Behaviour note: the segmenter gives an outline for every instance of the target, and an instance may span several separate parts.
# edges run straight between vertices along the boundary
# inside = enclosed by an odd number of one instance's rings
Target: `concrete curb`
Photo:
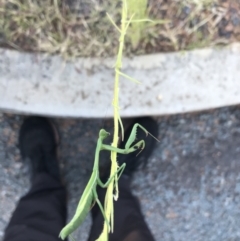
[[[138,85],[126,79],[121,79],[120,90],[120,96],[121,116],[126,117],[144,115],[162,115],[189,112],[224,106],[240,104],[240,44],[234,44],[226,48],[220,49],[205,49],[186,52],[150,55],[124,59],[123,72],[142,82]],[[21,53],[12,50],[0,49],[0,107],[1,111],[68,117],[112,117],[111,102],[113,97],[114,59],[81,58],[72,63],[64,62],[59,56],[48,56],[44,54]]]

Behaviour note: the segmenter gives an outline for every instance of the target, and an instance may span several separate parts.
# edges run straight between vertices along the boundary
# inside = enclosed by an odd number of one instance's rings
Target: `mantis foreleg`
[[[127,149],[128,148],[122,149],[113,147],[109,145],[102,145],[103,150],[113,151],[118,153],[121,154],[128,154],[137,150],[138,149],[144,149],[145,145],[145,142],[142,140],[138,142],[131,147]]]
[[[102,147],[103,150],[114,151],[121,154],[127,154],[136,151],[138,149],[144,149],[145,146],[145,142],[142,140],[138,142],[132,146],[131,146],[136,139],[137,132],[137,128],[139,127],[147,134],[145,135],[150,134],[144,127],[137,123],[133,126],[133,127],[129,137],[125,145],[125,149],[116,148],[109,145],[107,145],[103,144]]]
[[[146,134],[146,136],[147,136],[149,132],[142,126],[140,124],[136,123],[133,127],[130,135],[125,145],[125,149],[129,149],[133,142],[136,140],[137,130],[138,127],[142,129]]]

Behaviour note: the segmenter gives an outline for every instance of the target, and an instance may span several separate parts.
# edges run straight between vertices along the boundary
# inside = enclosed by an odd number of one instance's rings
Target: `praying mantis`
[[[105,221],[109,227],[109,223],[104,212],[104,210],[98,198],[96,189],[98,184],[101,188],[106,188],[117,174],[119,179],[126,165],[125,162],[120,166],[116,172],[105,184],[100,180],[99,173],[99,158],[101,150],[113,151],[120,154],[127,154],[135,151],[139,149],[143,150],[145,146],[144,140],[139,141],[133,145],[134,140],[135,142],[137,132],[137,128],[142,129],[146,134],[146,135],[150,134],[144,127],[137,123],[133,127],[130,135],[125,145],[124,149],[117,148],[110,145],[103,144],[104,139],[106,139],[110,134],[103,129],[100,130],[96,148],[95,155],[93,170],[90,178],[78,204],[75,214],[71,220],[60,232],[59,237],[63,240],[75,231],[82,223],[86,217],[89,211],[96,201],[102,213]]]

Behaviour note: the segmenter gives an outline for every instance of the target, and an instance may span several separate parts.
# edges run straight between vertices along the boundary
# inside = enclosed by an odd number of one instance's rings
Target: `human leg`
[[[37,241],[55,241],[60,240],[58,236],[61,229],[65,224],[66,220],[66,191],[62,184],[46,173],[39,173],[34,177],[30,191],[23,197],[20,200],[5,231],[4,241],[28,241],[32,240]]]
[[[61,229],[65,224],[66,218],[66,191],[61,181],[56,152],[57,144],[55,132],[52,126],[47,119],[39,117],[32,117],[25,120],[21,128],[19,136],[19,145],[21,154],[23,158],[29,158],[31,162],[32,181],[30,191],[25,196],[21,198],[6,229],[5,234],[4,241],[24,241],[28,240],[43,241],[41,240],[52,241],[59,240],[58,236]]]

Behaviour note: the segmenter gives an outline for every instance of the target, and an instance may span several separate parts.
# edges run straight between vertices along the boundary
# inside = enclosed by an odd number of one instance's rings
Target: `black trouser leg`
[[[6,229],[5,234],[4,241],[59,241],[58,234],[59,236],[60,230],[64,227],[66,220],[66,193],[65,189],[60,182],[57,181],[49,175],[45,173],[40,173],[34,178],[31,189],[25,196],[21,198]]]
[[[128,178],[122,176],[119,181],[119,197],[118,201],[114,202],[114,233],[109,235],[109,241],[155,241],[145,221],[140,209],[139,203],[136,197],[133,196],[130,189],[130,183]],[[101,213],[96,203],[92,211],[93,223],[91,228],[90,235],[88,241],[95,241],[99,236],[102,230],[104,221]],[[101,203],[104,203],[106,189],[98,188],[98,195]]]

